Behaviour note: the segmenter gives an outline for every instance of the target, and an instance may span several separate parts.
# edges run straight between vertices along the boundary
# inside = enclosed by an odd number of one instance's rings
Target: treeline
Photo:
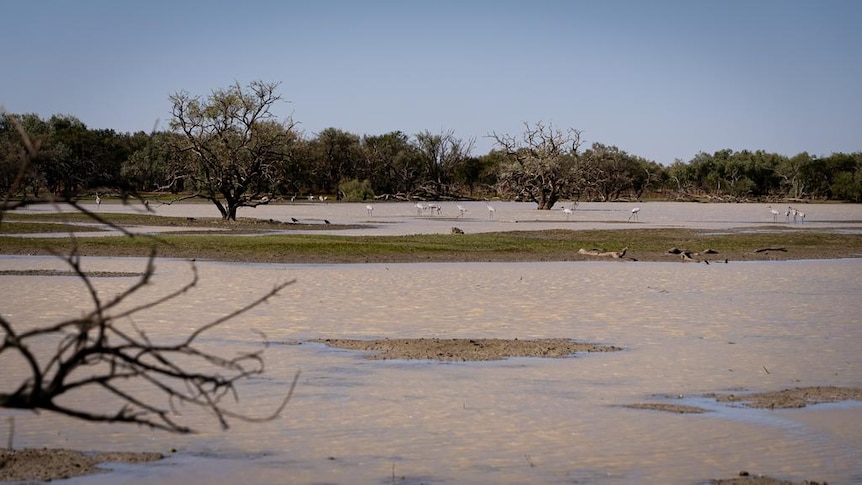
[[[253,154],[266,162],[255,166],[265,173],[249,182],[257,186],[242,188],[264,201],[321,195],[339,199],[473,199],[499,197],[515,200],[531,200],[548,209],[559,199],[606,201],[652,198],[727,201],[799,199],[862,201],[862,153],[834,153],[824,157],[803,153],[790,157],[772,152],[723,150],[710,154],[701,152],[689,161],[678,160],[666,166],[597,142],[586,148],[580,146],[580,132],[563,132],[540,124],[526,125],[523,135],[493,135],[497,145],[486,155],[473,155],[473,140],[460,139],[452,132],[406,134],[398,131],[379,135],[360,135],[330,127],[309,137],[295,129],[295,123],[271,123],[268,129],[276,133],[271,143]],[[168,192],[178,194],[201,193],[201,177],[190,176],[189,170],[213,170],[200,163],[201,151],[218,150],[207,138],[213,133],[184,131],[176,116],[170,131],[119,133],[109,129],[91,129],[74,116],[55,115],[45,120],[34,114],[6,114],[0,118],[0,190],[5,196],[38,198],[47,193],[66,198],[96,192],[124,191],[137,193]],[[242,157],[253,157],[238,149],[221,162],[231,165],[215,184],[243,184],[242,176],[227,181],[230,171],[244,171],[251,165]],[[38,145],[38,156],[22,171],[27,156],[14,120]],[[188,141],[199,134],[197,147]],[[225,146],[238,147],[241,141],[232,141]]]

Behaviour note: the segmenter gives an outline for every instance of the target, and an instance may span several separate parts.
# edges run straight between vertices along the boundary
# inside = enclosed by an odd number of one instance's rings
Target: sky
[[[291,116],[308,138],[330,126],[362,136],[401,131],[408,134],[453,132],[457,138],[474,142],[473,155],[483,155],[494,147],[492,134],[521,136],[526,123],[581,130],[585,144],[602,143],[663,164],[721,150],[765,150],[791,156],[806,151],[814,155],[862,151],[862,1],[856,0],[379,0],[184,0],[0,0],[0,104],[9,112],[76,116],[90,128],[131,132],[169,129],[170,95],[182,91],[205,97],[217,89],[258,80],[278,83],[282,101],[272,110],[283,119]]]

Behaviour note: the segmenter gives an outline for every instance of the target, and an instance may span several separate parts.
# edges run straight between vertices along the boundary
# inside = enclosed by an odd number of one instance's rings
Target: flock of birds
[[[443,208],[440,204],[433,202],[424,203],[418,201],[414,206],[417,212],[417,217],[428,213],[441,215]],[[565,216],[567,221],[573,215],[579,203],[574,202],[571,207],[563,205],[560,209]],[[639,213],[641,209],[635,206],[631,211],[628,221],[638,221]],[[486,204],[489,219],[494,219],[496,215],[496,208],[490,204]],[[467,208],[460,204],[455,204],[459,213],[457,217],[461,218],[468,212]],[[371,203],[365,206],[367,216],[373,217],[374,207]]]
[[[806,217],[805,213],[799,210],[792,207],[788,206],[784,214],[786,223],[791,223],[789,222],[798,223],[796,222],[804,223],[805,217]],[[779,211],[769,206],[770,213],[772,214],[774,224],[777,223],[780,215]]]

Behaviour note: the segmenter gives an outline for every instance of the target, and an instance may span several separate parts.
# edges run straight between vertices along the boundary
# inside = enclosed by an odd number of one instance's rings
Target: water
[[[581,203],[571,215],[567,216],[558,207],[572,207],[572,202],[559,203],[556,210],[538,211],[533,203],[507,202],[490,202],[496,211],[492,214],[488,211],[486,202],[440,202],[441,213],[418,210],[412,202],[374,202],[372,215],[368,215],[365,203],[330,203],[305,201],[261,206],[254,208],[240,208],[237,216],[288,222],[293,218],[305,223],[322,224],[327,220],[334,224],[364,224],[363,228],[337,231],[346,235],[394,235],[440,233],[448,234],[454,225],[467,233],[561,228],[572,229],[597,229],[685,227],[703,229],[758,228],[766,225],[783,228],[803,228],[849,232],[862,235],[862,204],[802,204],[798,206],[806,213],[806,219],[787,222],[783,214],[786,207],[774,205],[782,213],[774,223],[769,204],[711,204],[660,202],[632,203]],[[153,203],[149,208],[158,215],[182,217],[221,217],[213,204],[205,203],[168,205]],[[104,203],[98,208],[98,212],[143,212],[142,206]],[[35,213],[58,210],[52,206],[33,206],[20,212]],[[137,232],[178,230],[176,227],[136,228]],[[631,209],[640,208],[637,221],[631,219]],[[468,210],[462,216],[457,208],[457,203]],[[59,210],[72,210],[60,206]],[[90,210],[97,210],[93,203]]]
[[[862,386],[862,300],[862,260],[755,262],[708,265],[635,262],[297,265],[271,265],[198,262],[201,282],[185,296],[134,318],[152,338],[181,338],[198,325],[235,309],[283,281],[297,280],[272,301],[222,326],[203,341],[226,356],[254,345],[261,330],[273,344],[267,350],[268,376],[243,385],[239,410],[261,416],[277,406],[297,371],[302,371],[296,394],[280,419],[263,424],[238,423],[223,433],[212,420],[186,409],[183,419],[203,430],[199,435],[177,436],[128,426],[85,423],[47,413],[0,412],[16,416],[16,447],[62,447],[86,450],[163,451],[170,457],[158,463],[119,467],[112,473],[72,479],[69,483],[517,483],[693,483],[749,471],[793,480],[814,479],[837,483],[862,483],[862,406],[852,403],[773,411],[736,408],[701,399],[703,393],[777,390],[810,385]],[[306,342],[327,337],[358,338],[412,337],[567,338],[624,347],[622,352],[580,355],[566,359],[521,359],[476,363],[449,363],[365,360],[361,354]],[[0,276],[3,318],[22,325],[48,322],[87,310],[87,294],[75,278]],[[161,259],[152,285],[140,297],[155,298],[190,281],[189,262]],[[667,401],[710,408],[708,414],[684,415],[626,408],[624,404]],[[721,230],[725,221],[756,225],[754,208],[690,204],[691,209],[724,207],[731,211],[704,224]],[[61,262],[51,257],[0,257],[0,269],[61,269]],[[88,270],[136,271],[144,268],[142,259],[87,258]],[[385,215],[377,203],[373,217],[399,219],[386,226],[421,227],[433,216]],[[102,295],[113,295],[132,283],[135,278],[104,278],[94,281]],[[22,370],[20,364],[0,359],[0,388],[8,389]],[[643,204],[639,227],[660,224],[646,219],[660,210]],[[75,396],[76,404],[95,407],[103,404],[96,395]],[[463,226],[506,225],[507,230],[518,223],[477,219]],[[856,212],[829,214],[829,220],[859,221]],[[338,211],[336,203],[307,209]],[[498,206],[498,218],[509,210]]]

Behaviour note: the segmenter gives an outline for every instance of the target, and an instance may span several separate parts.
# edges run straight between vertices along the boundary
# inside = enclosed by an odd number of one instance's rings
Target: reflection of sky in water
[[[198,262],[202,282],[185,297],[134,319],[155,339],[176,337],[243,304],[287,278],[298,280],[277,298],[215,331],[205,342],[230,355],[258,341],[257,328],[276,344],[267,349],[269,377],[246,384],[240,409],[262,415],[278,403],[298,368],[303,370],[296,394],[281,420],[260,425],[238,423],[223,434],[209,418],[184,409],[185,417],[205,431],[197,436],[175,436],[128,427],[79,423],[47,414],[16,413],[15,446],[110,450],[179,450],[164,463],[126,468],[120,473],[76,479],[70,483],[182,483],[201,481],[216,483],[316,483],[388,483],[394,473],[408,482],[485,483],[629,483],[638,482],[689,483],[716,477],[732,477],[742,469],[799,481],[807,478],[847,484],[862,475],[862,434],[845,424],[860,422],[862,405],[822,405],[780,412],[740,409],[690,398],[713,413],[688,415],[629,409],[620,405],[651,400],[657,394],[696,396],[709,392],[769,391],[808,385],[860,386],[862,264],[859,260],[713,265],[602,262],[590,263],[303,265],[252,265]],[[365,360],[359,353],[294,341],[330,337],[477,337],[509,338],[563,337],[622,346],[622,352],[578,355],[567,359],[514,359],[502,362],[446,363]],[[15,322],[44,322],[87,309],[85,294],[74,278],[0,277],[3,316]],[[154,297],[189,280],[188,262],[158,261],[155,282],[141,296]],[[60,260],[50,258],[0,257],[0,269],[59,268]],[[86,260],[89,270],[135,271],[143,267],[140,259],[95,258]],[[130,278],[95,279],[96,286],[107,295],[134,281]],[[1,361],[0,388],[14,381],[16,368]]]

